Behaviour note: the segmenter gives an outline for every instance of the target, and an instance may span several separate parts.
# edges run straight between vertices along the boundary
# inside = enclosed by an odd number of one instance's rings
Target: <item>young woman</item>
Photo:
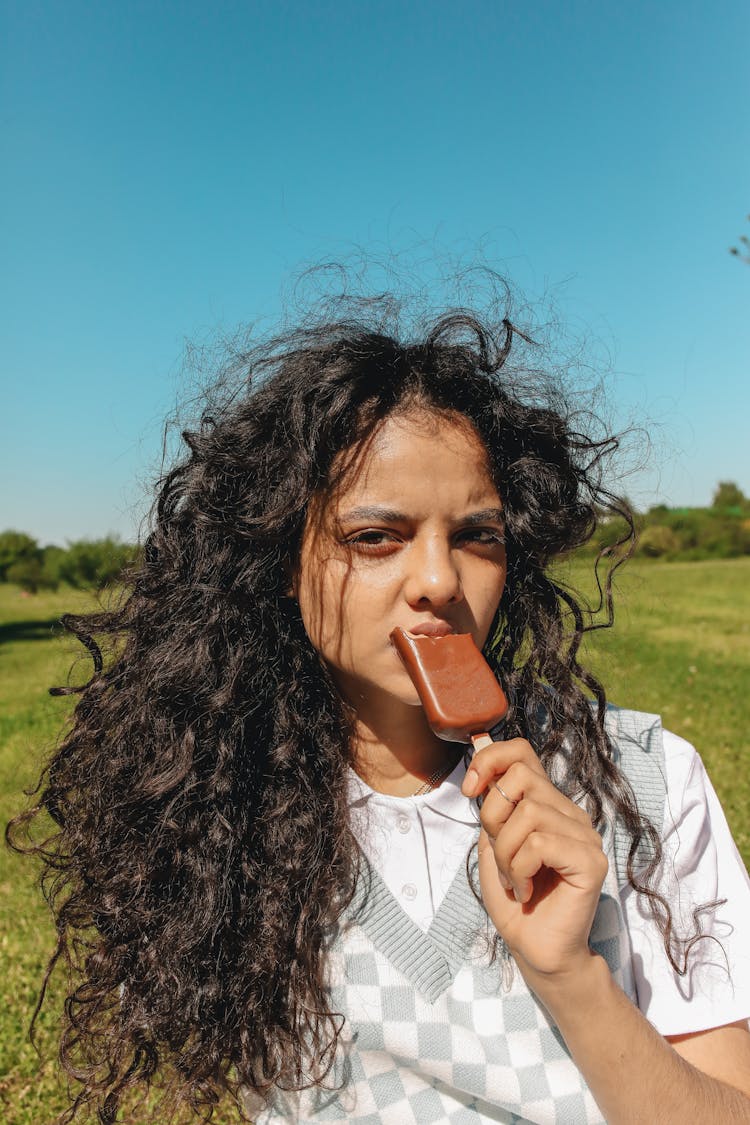
[[[294,333],[246,359],[246,389],[184,436],[189,452],[162,482],[152,530],[118,609],[67,621],[95,656],[94,676],[81,691],[72,727],[49,764],[41,800],[58,827],[41,851],[62,955],[80,974],[66,1005],[61,1058],[81,1088],[73,1110],[96,1106],[101,1121],[113,1121],[127,1092],[166,1080],[174,1103],[201,1117],[228,1091],[255,1121],[621,1123],[750,1122],[750,888],[718,803],[693,749],[649,716],[610,708],[601,685],[577,663],[585,616],[574,596],[549,577],[549,563],[589,539],[601,511],[627,512],[601,485],[601,462],[614,443],[586,438],[560,398],[544,401],[509,358],[514,330],[455,313],[441,318],[423,339],[404,343],[361,322],[337,322]],[[396,625],[416,634],[471,633],[510,698],[510,710],[489,744],[475,754],[434,736],[389,635]]]

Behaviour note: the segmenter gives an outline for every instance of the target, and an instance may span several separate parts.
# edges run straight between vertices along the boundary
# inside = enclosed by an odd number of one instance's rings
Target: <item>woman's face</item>
[[[329,667],[341,694],[361,713],[380,706],[420,705],[416,691],[388,637],[397,624],[409,631],[470,633],[480,648],[484,644],[503,591],[506,573],[502,503],[489,473],[485,448],[470,424],[457,415],[455,421],[416,408],[410,412],[390,417],[370,442],[353,474],[306,526],[294,589],[308,637]]]

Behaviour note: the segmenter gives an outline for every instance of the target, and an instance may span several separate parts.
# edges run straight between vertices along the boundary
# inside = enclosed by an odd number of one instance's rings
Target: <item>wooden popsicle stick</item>
[[[480,750],[492,744],[493,740],[489,734],[490,733],[481,733],[470,736],[474,751]]]

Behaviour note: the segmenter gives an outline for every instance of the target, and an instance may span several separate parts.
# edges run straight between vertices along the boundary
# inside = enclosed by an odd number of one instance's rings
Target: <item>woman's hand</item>
[[[491,744],[475,753],[462,787],[465,796],[483,795],[479,849],[479,874],[483,900],[490,917],[531,987],[533,977],[564,976],[581,968],[590,958],[588,938],[608,865],[600,837],[587,814],[554,787],[527,740],[517,739]]]

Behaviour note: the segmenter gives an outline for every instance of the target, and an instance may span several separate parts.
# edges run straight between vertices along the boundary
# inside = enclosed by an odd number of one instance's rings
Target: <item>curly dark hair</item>
[[[332,1062],[343,1017],[330,1009],[324,973],[326,950],[358,878],[358,853],[348,824],[347,777],[353,720],[308,638],[289,588],[311,503],[351,468],[353,451],[388,417],[413,405],[468,418],[485,445],[507,520],[507,584],[485,652],[511,700],[506,736],[531,736],[531,717],[543,708],[551,721],[534,731],[536,749],[545,764],[566,744],[570,791],[585,792],[596,824],[611,805],[632,837],[631,861],[644,838],[652,847],[652,864],[632,883],[656,902],[666,943],[670,945],[671,915],[649,884],[660,855],[658,835],[640,815],[632,792],[614,762],[605,724],[605,690],[577,659],[583,633],[597,625],[579,600],[548,573],[549,563],[589,540],[603,512],[622,516],[630,530],[613,554],[601,592],[606,625],[612,622],[611,574],[633,539],[631,512],[604,485],[604,463],[617,441],[587,435],[582,417],[554,393],[533,392],[528,368],[509,359],[515,330],[508,319],[489,326],[463,310],[444,315],[418,341],[400,342],[359,309],[357,316],[304,327],[238,357],[243,387],[183,435],[188,451],[162,479],[141,562],[128,574],[118,602],[94,614],[64,619],[92,655],[95,669],[86,685],[55,690],[80,695],[71,725],[41,777],[38,804],[11,823],[11,843],[44,859],[43,887],[56,919],[57,943],[45,980],[61,957],[75,974],[65,1006],[61,1053],[64,1069],[79,1084],[66,1121],[87,1107],[113,1122],[126,1090],[150,1088],[159,1072],[169,1072],[175,1102],[207,1120],[221,1097],[242,1087],[263,1091],[275,1082],[293,1088],[323,1080]],[[56,827],[45,840],[28,835],[44,809]]]

